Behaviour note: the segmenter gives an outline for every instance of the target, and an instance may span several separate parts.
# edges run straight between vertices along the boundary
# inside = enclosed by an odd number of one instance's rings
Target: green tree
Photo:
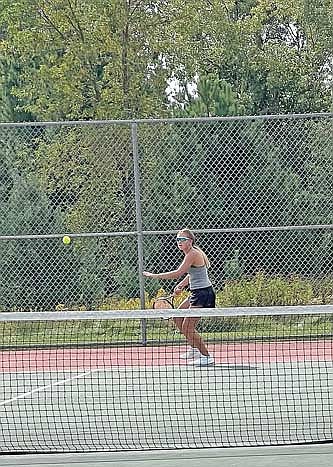
[[[287,2],[283,0],[229,0],[225,1],[171,0],[113,0],[79,1],[55,0],[48,2],[37,0],[0,0],[0,23],[2,34],[0,50],[5,59],[15,60],[19,82],[11,91],[19,98],[21,107],[30,112],[39,120],[123,118],[165,116],[170,111],[165,92],[167,83],[178,82],[184,89],[199,76],[211,74],[230,84],[237,97],[238,104],[244,106],[246,114],[324,111],[332,108],[332,0],[297,0]]]
[[[13,122],[28,121],[32,120],[32,114],[18,110],[19,104],[17,97],[13,95],[13,88],[20,86],[18,81],[20,72],[19,69],[12,60],[9,60],[5,59],[0,60],[0,122]]]
[[[166,61],[173,64],[173,76],[185,87],[199,75],[210,73],[229,83],[238,97],[238,102],[246,107],[246,114],[324,111],[330,109],[332,105],[332,0],[313,2],[298,0],[292,2],[263,0],[231,0],[224,2],[213,0],[205,2],[190,1],[185,4],[179,0],[168,2],[166,9],[170,21],[165,48]]]
[[[243,112],[243,108],[239,105],[229,84],[220,80],[214,76],[207,75],[199,78],[197,82],[195,93],[193,96],[188,92],[186,88],[179,91],[177,100],[180,104],[181,109],[179,110],[176,104],[176,115],[187,117],[207,117],[239,115]]]
[[[112,2],[104,0],[74,2],[61,0],[46,2],[38,0],[21,0],[14,2],[2,0],[1,20],[4,32],[2,43],[3,54],[10,56],[15,49],[15,57],[20,65],[20,86],[12,90],[22,102],[24,109],[34,114],[39,120],[128,118],[161,115],[165,106],[165,90],[166,73],[159,50],[159,44],[155,34],[155,26],[159,19],[159,11],[148,1],[116,0]]]

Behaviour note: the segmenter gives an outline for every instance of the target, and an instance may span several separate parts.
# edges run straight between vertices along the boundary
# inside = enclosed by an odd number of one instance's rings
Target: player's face
[[[176,239],[178,247],[180,250],[184,251],[188,250],[191,245],[191,239],[182,232],[178,233],[178,234]]]

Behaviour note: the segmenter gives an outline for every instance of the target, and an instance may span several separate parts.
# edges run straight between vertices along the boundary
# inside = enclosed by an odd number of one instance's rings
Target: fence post
[[[141,309],[145,309],[145,297],[143,271],[143,245],[142,222],[140,188],[140,174],[139,159],[138,146],[137,123],[133,122],[131,126],[132,143],[134,178],[135,201],[136,205],[136,215],[137,237],[138,264],[140,297],[140,305]],[[143,345],[146,345],[147,341],[146,323],[146,319],[141,319],[141,340]]]

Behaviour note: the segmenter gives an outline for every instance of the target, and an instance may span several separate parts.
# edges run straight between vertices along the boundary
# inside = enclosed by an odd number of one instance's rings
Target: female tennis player
[[[176,240],[178,247],[185,255],[184,260],[176,270],[163,273],[152,273],[146,271],[143,273],[145,277],[157,279],[174,279],[186,274],[185,278],[178,283],[174,290],[175,295],[180,294],[185,287],[189,286],[190,290],[190,296],[181,304],[179,308],[215,308],[215,292],[209,279],[207,270],[210,265],[209,261],[205,253],[195,245],[195,237],[192,231],[188,229],[184,229],[178,232]],[[187,341],[191,347],[189,351],[182,355],[181,358],[193,360],[193,364],[197,366],[205,366],[212,365],[214,361],[213,357],[209,354],[208,350],[203,340],[195,328],[201,317],[172,318],[180,331],[185,336]]]

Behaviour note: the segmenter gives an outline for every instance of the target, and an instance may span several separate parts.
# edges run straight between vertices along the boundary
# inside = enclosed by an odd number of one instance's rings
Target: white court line
[[[10,403],[29,396],[35,393],[40,392],[47,389],[64,384],[71,381],[84,377],[94,372],[96,370],[91,370],[91,371],[79,374],[76,376],[59,381],[40,387],[37,388],[31,391],[20,394],[20,395],[10,399],[0,402],[0,406],[3,406]]]
[[[106,372],[114,370],[116,371],[125,372],[130,369],[132,370],[136,367],[128,367],[118,366],[120,367],[100,368],[96,368],[69,378],[64,379],[35,389],[31,391],[21,394],[13,398],[0,402],[0,407],[10,403],[29,396],[35,393],[40,392],[47,389],[65,384],[68,382],[73,381],[77,379],[82,378],[96,372]],[[141,368],[147,369],[149,371],[154,370],[154,371],[163,369],[170,368],[170,366],[163,366],[157,367],[137,367],[138,369]],[[224,395],[237,395],[237,390],[236,386],[234,390],[223,391]],[[290,393],[295,394],[303,394],[302,388],[296,388],[300,391],[295,391],[295,389]],[[172,395],[174,396],[181,395],[185,395],[183,390],[180,392],[173,392]],[[184,365],[173,366],[178,369],[184,369]],[[267,395],[267,393],[258,391],[256,394],[261,395]],[[155,394],[154,392],[146,391],[145,395]],[[273,391],[268,394],[278,393],[280,391]],[[214,366],[205,367],[203,369],[214,368]],[[202,370],[202,368],[197,368],[192,366],[193,369]],[[31,375],[35,372],[30,372]],[[211,393],[207,393],[208,396]],[[190,367],[192,365],[187,365]],[[163,395],[165,392],[163,390]],[[18,372],[15,374],[19,374]],[[205,394],[203,391],[203,395]]]
[[[86,374],[97,372],[126,372],[136,370],[140,370],[143,374],[146,370],[156,372],[166,370],[172,368],[179,370],[189,369],[196,370],[201,370],[217,368],[222,369],[255,369],[262,366],[246,363],[242,364],[228,363],[215,363],[215,365],[204,366],[202,367],[184,363],[180,364],[171,364],[166,365],[158,365],[150,366],[146,365],[136,366],[131,366],[123,364],[121,365],[113,365],[108,367],[96,368],[90,370]],[[0,376],[33,375],[46,374],[72,373],[76,370],[70,369],[61,370],[54,369],[56,370],[27,370],[13,371],[7,372],[8,371],[0,372]],[[79,374],[76,378],[80,377]]]

